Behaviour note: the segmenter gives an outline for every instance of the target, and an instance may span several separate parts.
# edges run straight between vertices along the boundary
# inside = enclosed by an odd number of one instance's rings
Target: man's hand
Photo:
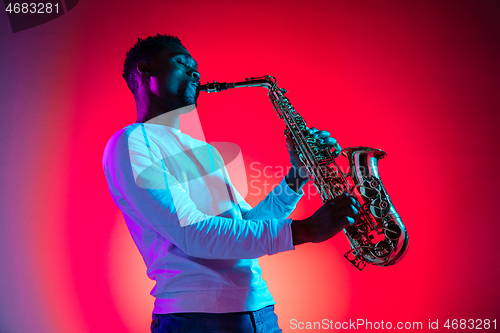
[[[295,145],[292,139],[287,138],[286,141],[292,167],[286,177],[286,181],[289,186],[297,193],[305,184],[309,178],[308,172],[295,150]],[[314,128],[310,128],[308,133],[312,134],[317,141],[319,145],[328,146],[332,149],[335,157],[339,156],[341,151],[341,147],[334,138],[330,137],[330,133],[327,131],[321,131]]]
[[[344,228],[353,225],[358,217],[360,206],[357,200],[350,196],[343,194],[327,202],[321,207],[309,218],[302,220],[293,220],[291,225],[293,242],[293,246],[309,242],[317,243],[325,241],[337,234]]]

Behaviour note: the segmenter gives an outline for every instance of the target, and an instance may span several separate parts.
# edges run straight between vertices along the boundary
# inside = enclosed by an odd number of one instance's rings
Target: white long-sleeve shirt
[[[253,311],[275,303],[262,277],[257,258],[293,249],[290,214],[303,193],[298,194],[289,188],[284,180],[254,208],[244,200],[231,183],[221,156],[214,147],[202,141],[196,140],[177,129],[159,124],[137,123],[119,130],[111,138],[104,149],[103,166],[110,193],[114,201],[122,212],[132,237],[146,264],[148,277],[157,282],[151,293],[156,299],[153,313],[200,312],[218,313],[248,311]]]

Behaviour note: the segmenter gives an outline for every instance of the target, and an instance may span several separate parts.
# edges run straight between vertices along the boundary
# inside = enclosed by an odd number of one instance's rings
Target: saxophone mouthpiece
[[[198,86],[198,91],[204,91],[208,93],[214,93],[229,89],[235,88],[234,83],[229,83],[212,81],[214,82],[212,83],[207,82],[207,84]]]

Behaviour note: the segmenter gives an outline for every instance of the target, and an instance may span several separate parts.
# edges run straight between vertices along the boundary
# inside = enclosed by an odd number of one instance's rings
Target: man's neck
[[[185,114],[190,112],[196,109],[196,104],[185,106],[177,109],[162,113],[153,117],[154,113],[152,113],[148,116],[143,114],[144,116],[140,117],[138,116],[137,122],[149,123],[162,125],[175,128],[180,130],[180,121],[179,117],[181,114]]]

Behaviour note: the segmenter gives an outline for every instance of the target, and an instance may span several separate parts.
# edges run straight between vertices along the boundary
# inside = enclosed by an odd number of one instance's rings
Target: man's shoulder
[[[134,137],[133,133],[136,133],[139,128],[140,124],[138,123],[133,123],[122,128],[118,130],[111,136],[106,145],[104,149],[103,158],[103,163],[107,159],[114,157],[121,154],[125,152],[128,154],[129,139],[131,136]]]

